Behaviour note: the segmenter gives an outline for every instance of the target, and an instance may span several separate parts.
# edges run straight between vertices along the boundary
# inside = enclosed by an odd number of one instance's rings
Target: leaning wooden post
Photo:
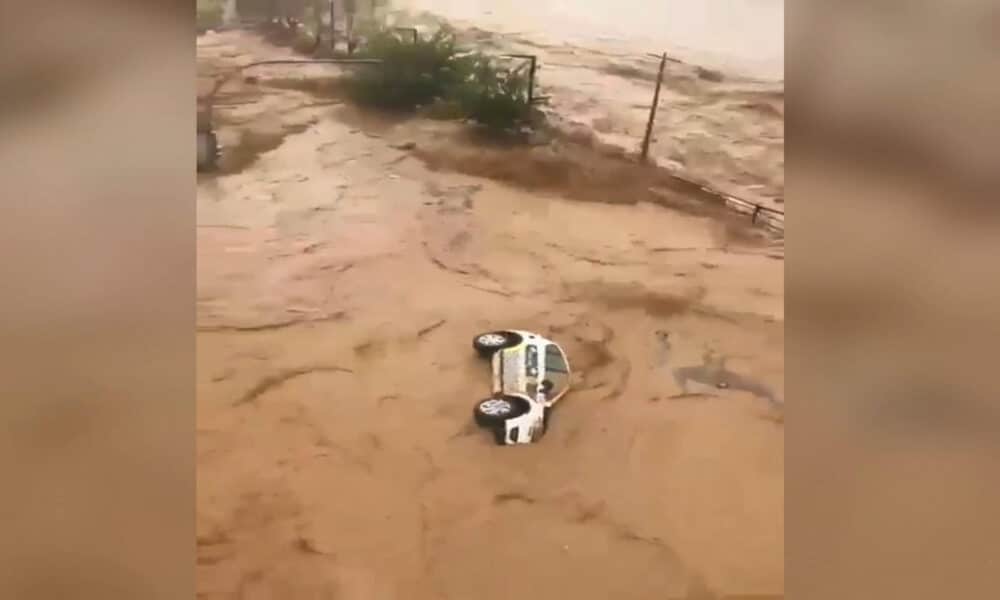
[[[644,162],[648,159],[649,148],[653,131],[654,124],[659,102],[660,93],[663,79],[665,66],[668,54],[664,53],[660,64],[653,102],[651,108],[645,136],[642,147],[641,155]]]
[[[355,47],[355,43],[353,31],[356,11],[356,0],[344,0],[345,26],[345,36],[347,40],[348,50],[348,56],[353,55]]]
[[[529,77],[528,100],[529,105],[534,104],[534,91],[537,66],[537,56],[530,56],[530,72]]]

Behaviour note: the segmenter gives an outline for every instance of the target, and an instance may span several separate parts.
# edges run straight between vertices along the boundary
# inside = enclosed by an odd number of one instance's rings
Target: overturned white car
[[[480,334],[473,339],[473,346],[480,355],[491,360],[493,376],[493,395],[477,404],[474,409],[475,423],[493,431],[497,443],[503,445],[526,444],[538,441],[546,431],[550,410],[568,392],[570,383],[570,368],[564,352],[558,344],[535,333],[513,330],[504,330]]]

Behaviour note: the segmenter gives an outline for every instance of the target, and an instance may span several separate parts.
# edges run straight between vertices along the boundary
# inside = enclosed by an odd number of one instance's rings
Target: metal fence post
[[[642,147],[641,155],[644,162],[648,159],[649,148],[650,144],[656,115],[659,103],[660,94],[665,66],[668,54],[664,53],[661,60],[657,79],[653,102],[651,108],[645,136]]]
[[[537,67],[537,57],[533,55],[530,59],[530,73],[529,78],[528,101],[529,105],[534,102],[534,90]]]
[[[534,91],[536,75],[538,68],[538,57],[535,55],[515,54],[502,55],[509,58],[519,58],[529,61],[529,77],[527,95],[527,100],[529,105],[534,103],[535,99]],[[519,71],[520,67],[514,71]]]

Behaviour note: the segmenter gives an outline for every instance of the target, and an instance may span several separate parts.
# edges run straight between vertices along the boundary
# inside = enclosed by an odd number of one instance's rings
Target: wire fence
[[[784,233],[784,212],[770,207],[766,207],[737,197],[716,191],[712,191],[712,193],[719,194],[724,200],[727,207],[737,212],[749,215],[752,224],[758,225],[776,233]]]
[[[705,193],[718,198],[730,209],[750,216],[752,224],[758,225],[777,233],[784,233],[784,212],[779,210],[746,200],[699,183],[681,175],[674,175],[686,182],[697,186]],[[664,51],[661,57],[655,87],[654,95],[651,102],[649,116],[640,152],[640,159],[645,162],[648,158],[653,135],[655,120],[659,108],[665,68],[668,61],[680,62],[668,56]]]

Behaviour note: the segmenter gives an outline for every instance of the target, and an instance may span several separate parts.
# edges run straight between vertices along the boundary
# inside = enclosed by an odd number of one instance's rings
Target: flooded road
[[[227,151],[220,174],[198,178],[198,572],[199,598],[308,598],[430,600],[533,598],[780,598],[783,594],[783,427],[780,407],[741,384],[720,388],[704,371],[706,353],[727,357],[723,369],[709,373],[759,383],[783,398],[783,246],[723,219],[664,207],[601,175],[617,173],[600,156],[584,167],[597,178],[589,190],[553,173],[571,164],[558,149],[493,148],[474,143],[456,123],[389,119],[357,111],[315,85],[310,93],[287,80],[300,76],[327,77],[332,66],[297,70],[262,68],[255,83],[233,82],[216,107],[220,139]],[[470,348],[474,333],[504,327],[536,330],[563,344],[577,377],[541,444],[501,449],[472,423],[472,406],[489,391],[489,374]],[[198,38],[199,71],[206,75],[229,66],[286,55],[248,33],[232,31]]]

